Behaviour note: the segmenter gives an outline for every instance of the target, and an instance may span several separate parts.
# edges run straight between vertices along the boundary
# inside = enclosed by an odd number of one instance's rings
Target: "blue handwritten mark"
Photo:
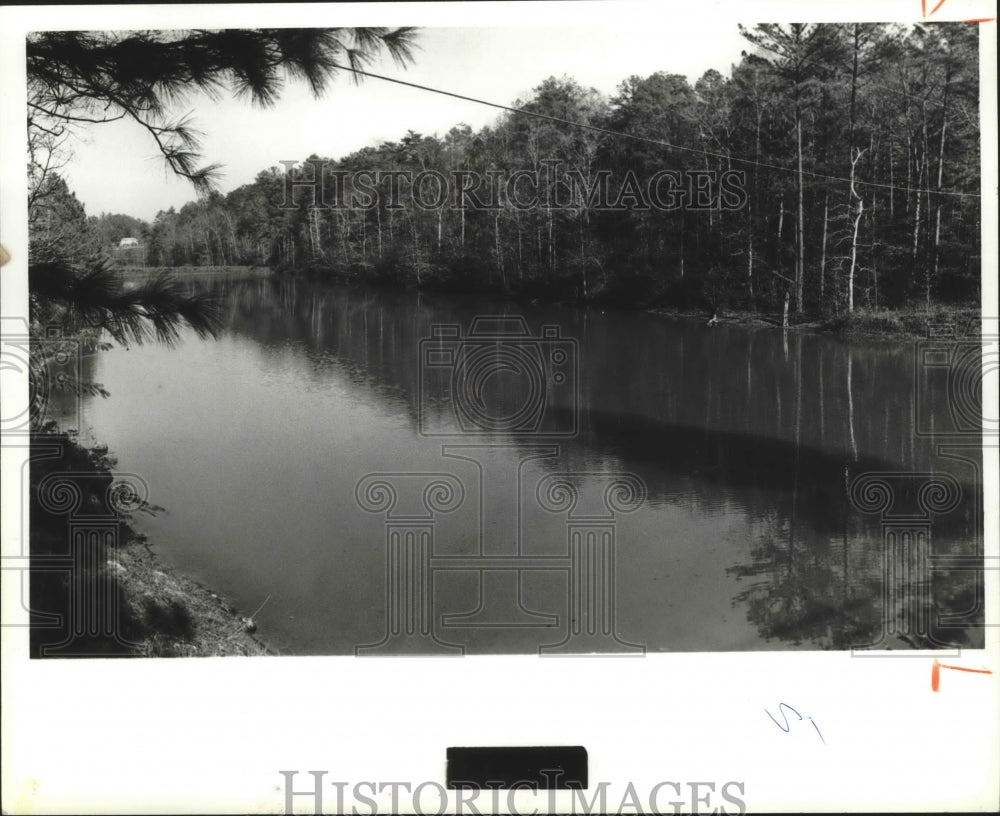
[[[795,708],[783,702],[779,704],[779,714],[781,714],[782,722],[780,722],[765,708],[765,712],[780,729],[786,733],[790,733],[791,727],[788,718],[787,712],[792,712],[801,722],[804,718]],[[825,740],[819,728],[811,716],[805,718],[812,723],[813,727],[825,746]]]

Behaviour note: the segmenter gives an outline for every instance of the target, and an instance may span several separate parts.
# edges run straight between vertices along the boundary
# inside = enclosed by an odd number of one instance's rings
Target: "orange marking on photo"
[[[931,16],[939,10],[944,4],[947,0],[940,0],[928,14],[927,9],[927,5],[926,0],[921,0],[922,10],[922,14],[924,18]]]
[[[932,668],[932,676],[931,680],[932,690],[935,692],[939,691],[940,683],[940,670],[941,668],[972,673],[987,674],[992,674],[993,672],[987,669],[977,669],[953,665],[941,664],[938,659],[935,659]]]

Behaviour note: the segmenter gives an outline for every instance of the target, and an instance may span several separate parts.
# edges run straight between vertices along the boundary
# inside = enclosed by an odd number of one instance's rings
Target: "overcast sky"
[[[416,62],[404,71],[387,59],[370,67],[374,72],[503,104],[526,98],[545,77],[567,75],[606,94],[614,93],[619,83],[631,74],[646,76],[657,71],[685,74],[692,83],[710,67],[727,74],[747,45],[734,24],[688,21],[675,27],[620,25],[583,28],[426,28],[419,31]],[[224,193],[252,181],[259,171],[285,160],[302,160],[312,153],[337,158],[363,147],[401,138],[410,129],[425,134],[443,134],[462,121],[476,129],[497,119],[499,110],[373,79],[355,87],[346,75],[338,77],[321,99],[315,99],[303,83],[289,83],[276,106],[264,111],[228,98],[216,102],[193,95],[176,112],[192,112],[197,128],[202,131],[205,162],[224,164],[220,187]],[[170,176],[151,139],[135,125],[118,122],[88,128],[84,140],[73,143],[74,158],[63,173],[90,215],[116,211],[149,220],[160,210],[180,206],[196,197],[189,182]],[[523,5],[514,4],[510,13],[518,14]]]

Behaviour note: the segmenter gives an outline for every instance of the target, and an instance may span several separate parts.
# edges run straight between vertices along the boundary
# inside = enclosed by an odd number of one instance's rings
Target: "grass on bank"
[[[860,309],[849,315],[841,315],[822,321],[819,329],[846,335],[871,335],[919,338],[952,334],[957,337],[980,335],[981,329],[982,312],[978,306],[964,305],[935,305],[929,310],[915,307],[877,311]]]

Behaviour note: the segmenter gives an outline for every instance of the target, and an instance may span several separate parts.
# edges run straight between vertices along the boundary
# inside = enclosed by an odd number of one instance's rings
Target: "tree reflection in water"
[[[920,411],[945,426],[949,410],[947,390],[916,390],[913,343],[851,340],[808,334],[721,326],[709,329],[699,324],[630,313],[528,305],[394,290],[363,290],[266,279],[217,284],[228,305],[227,331],[253,340],[263,355],[280,355],[292,345],[306,352],[289,358],[307,382],[321,383],[335,373],[376,398],[404,408],[416,430],[420,381],[419,344],[439,322],[467,326],[478,314],[523,314],[533,331],[552,323],[580,344],[580,380],[577,404],[560,396],[546,409],[554,412],[578,410],[579,435],[558,441],[562,455],[545,468],[584,471],[595,467],[637,474],[646,484],[649,504],[692,506],[710,514],[723,509],[743,515],[750,535],[732,555],[729,576],[733,602],[758,630],[764,648],[938,648],[948,645],[980,646],[983,642],[982,501],[981,456],[974,439],[960,453],[938,451],[938,440],[914,433],[914,400],[921,399]],[[882,514],[861,509],[850,496],[854,481],[869,473],[895,474],[893,514],[920,516],[919,490],[905,474],[941,474],[960,486],[956,506],[909,525],[913,535],[886,549],[901,528]],[[450,409],[446,393],[430,393],[429,408],[444,415]],[[536,444],[511,437],[510,444]]]

